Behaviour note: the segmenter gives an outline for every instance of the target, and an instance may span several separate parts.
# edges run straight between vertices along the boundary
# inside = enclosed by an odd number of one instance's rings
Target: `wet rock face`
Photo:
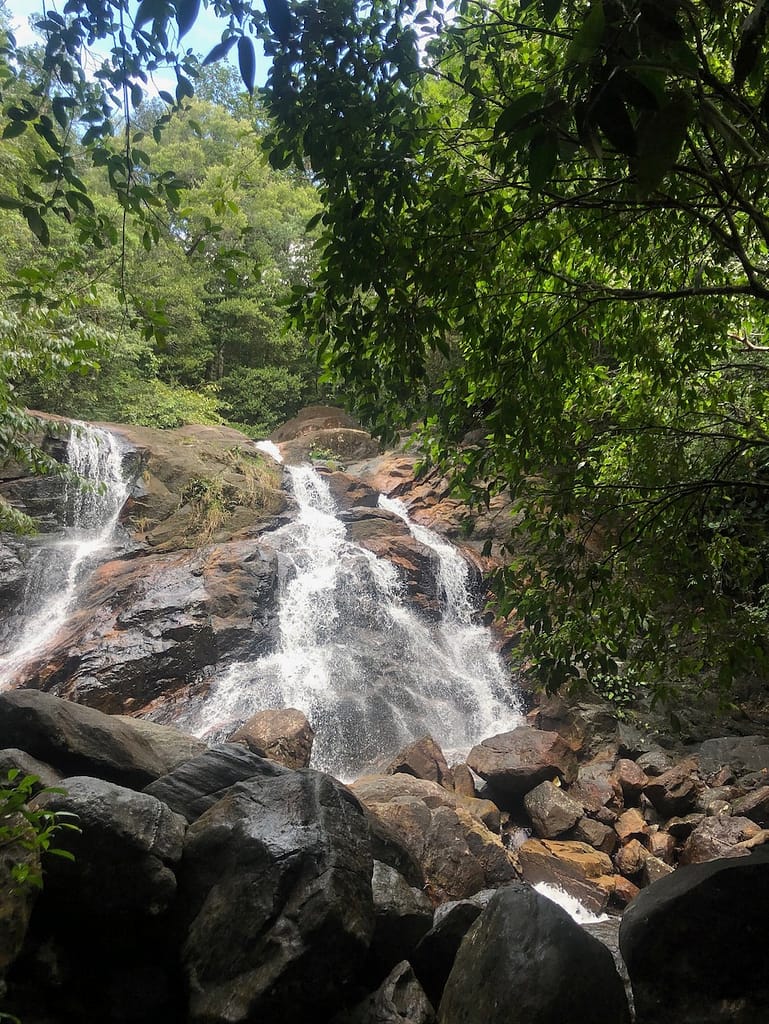
[[[315,734],[306,717],[301,711],[293,708],[260,711],[249,719],[229,737],[229,742],[241,743],[253,752],[262,757],[268,758],[293,769],[309,767]]]
[[[181,870],[182,897],[188,921],[182,956],[189,989],[191,1022],[281,1021],[290,1024],[325,1019],[340,1001],[345,985],[356,975],[375,926],[371,890],[372,862],[366,824],[357,801],[336,781],[320,773],[305,770],[238,784],[190,827]]]
[[[204,670],[222,660],[255,657],[272,649],[276,641],[274,597],[277,580],[277,561],[274,553],[250,540],[189,552],[176,552],[105,563],[93,573],[79,598],[79,607],[51,642],[23,671],[24,685],[49,691],[110,713],[141,711],[161,696],[169,695],[196,681]]]

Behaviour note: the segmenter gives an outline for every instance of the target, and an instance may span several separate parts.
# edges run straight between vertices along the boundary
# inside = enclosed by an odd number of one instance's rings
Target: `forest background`
[[[202,66],[180,41],[200,11],[198,0],[143,0],[140,4],[69,1],[43,18],[44,51],[6,49],[4,98],[1,283],[4,299],[0,424],[5,451],[34,465],[42,456],[25,442],[24,404],[84,418],[125,419],[163,425],[223,418],[259,435],[325,388],[342,395],[382,437],[420,421],[424,459],[447,472],[470,511],[504,490],[513,497],[514,527],[498,581],[497,611],[524,624],[519,660],[548,686],[586,682],[620,702],[642,691],[669,698],[687,681],[732,695],[734,683],[765,679],[769,650],[768,416],[766,335],[769,133],[766,45],[769,3],[639,0],[461,2],[445,13],[439,4],[409,2],[213,3],[224,27]],[[103,71],[84,73],[83,44],[113,40]],[[176,77],[173,91],[152,99],[148,73],[162,65]],[[265,90],[255,92],[255,39],[273,61]],[[217,60],[237,55],[238,78]]]

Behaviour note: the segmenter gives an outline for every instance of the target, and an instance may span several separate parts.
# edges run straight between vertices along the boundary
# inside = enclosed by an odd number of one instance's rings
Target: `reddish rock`
[[[654,806],[665,817],[684,815],[693,809],[698,793],[698,787],[697,783],[690,773],[683,766],[676,766],[656,778],[647,785],[644,791]]]
[[[673,836],[667,832],[659,831],[648,836],[648,848],[650,853],[655,857],[669,865],[674,863],[675,853],[675,842]]]
[[[710,816],[716,816],[730,813],[731,802],[743,792],[732,786],[722,786],[724,787],[707,788],[698,793],[695,803],[694,810]]]
[[[377,508],[380,493],[356,478],[340,471],[325,471],[321,470],[321,474],[327,485],[337,508],[343,510],[347,510],[357,507]]]
[[[611,898],[612,902],[622,907],[628,906],[641,890],[639,886],[621,875],[615,876],[615,883]]]
[[[229,737],[229,742],[243,743],[252,751],[260,756],[270,759],[293,769],[305,768],[309,766],[315,734],[306,717],[301,711],[291,708],[284,709],[271,709],[256,713]]]
[[[745,817],[722,817],[705,817],[687,839],[681,851],[679,860],[680,864],[695,864],[707,862],[722,857],[747,855],[748,850],[737,848],[739,844],[757,835],[761,830],[756,823]]]
[[[271,439],[275,442],[290,441],[309,433],[314,433],[320,430],[345,428],[360,429],[360,424],[341,408],[321,405],[309,405],[300,410],[295,417],[289,420],[276,429],[271,435]]]
[[[573,837],[576,841],[584,842],[596,849],[610,856],[618,846],[618,836],[612,827],[587,817],[582,817],[574,829]]]
[[[662,775],[674,766],[668,754],[661,749],[657,749],[643,754],[637,759],[636,763],[650,778]]]
[[[625,803],[631,803],[637,799],[648,783],[649,779],[645,772],[632,760],[625,758],[620,758],[615,765],[613,774],[622,790]]]
[[[610,858],[584,843],[529,839],[517,851],[524,879],[532,884],[543,882],[558,886],[578,900],[594,913],[601,913],[607,904],[613,884],[611,878],[613,870]]]
[[[582,805],[573,799],[559,787],[550,782],[544,782],[527,793],[524,799],[525,806],[533,825],[536,835],[542,838],[555,838],[570,830],[583,814]]]
[[[705,816],[699,813],[692,813],[683,817],[673,817],[665,824],[665,831],[669,833],[677,842],[681,842],[685,841],[699,824],[703,821]]]
[[[513,801],[522,797],[541,782],[558,778],[568,783],[574,781],[577,771],[576,757],[571,749],[557,733],[545,732],[523,726],[513,730],[487,739],[472,749],[467,758],[467,763],[472,770],[489,782],[495,792],[505,799]]]
[[[616,833],[623,844],[632,838],[643,837],[647,835],[648,829],[645,820],[639,811],[633,807],[621,813],[614,826]]]
[[[434,782],[450,790],[454,790],[454,779],[439,745],[428,735],[419,739],[399,752],[386,769],[386,774],[402,773]],[[474,792],[465,795],[475,796]]]

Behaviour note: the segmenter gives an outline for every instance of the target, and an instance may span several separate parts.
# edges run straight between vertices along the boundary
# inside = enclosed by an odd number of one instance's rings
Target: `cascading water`
[[[43,536],[32,557],[25,594],[16,613],[7,624],[5,650],[0,656],[0,687],[12,683],[26,662],[52,638],[64,621],[72,605],[78,583],[112,541],[119,513],[127,497],[128,483],[123,477],[121,448],[114,434],[82,423],[72,422],[67,447],[67,461],[70,468],[83,483],[74,479],[66,481],[62,501],[63,532]]]
[[[436,555],[439,584],[444,596],[444,613],[439,623],[425,622],[405,603],[396,566],[348,540],[325,481],[311,466],[288,468],[299,509],[298,518],[270,536],[286,569],[279,599],[280,646],[277,652],[251,663],[238,663],[213,682],[207,701],[180,723],[200,735],[218,738],[258,710],[295,706],[306,714],[317,732],[312,765],[348,779],[420,736],[430,732],[448,754],[460,755],[481,738],[514,727],[521,719],[508,674],[492,647],[489,632],[472,622],[472,606],[467,590],[467,569],[458,553],[429,532],[429,546]]]

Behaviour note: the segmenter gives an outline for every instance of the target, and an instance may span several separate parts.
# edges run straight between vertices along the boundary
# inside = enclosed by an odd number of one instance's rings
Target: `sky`
[[[185,49],[191,48],[203,57],[212,47],[218,43],[226,23],[216,18],[212,11],[201,7],[201,12],[193,28],[188,32],[183,41]],[[29,25],[28,19],[31,14],[39,14],[43,6],[43,0],[6,0],[6,6],[12,16],[12,26],[18,45],[25,45],[34,42],[36,38]],[[257,85],[265,82],[270,61],[262,55],[259,42],[255,41],[257,52],[256,79]],[[175,86],[174,78],[165,79],[155,75],[154,90],[167,89],[172,92]],[[65,0],[58,2],[52,0],[48,4],[49,8],[56,10],[63,8]]]

